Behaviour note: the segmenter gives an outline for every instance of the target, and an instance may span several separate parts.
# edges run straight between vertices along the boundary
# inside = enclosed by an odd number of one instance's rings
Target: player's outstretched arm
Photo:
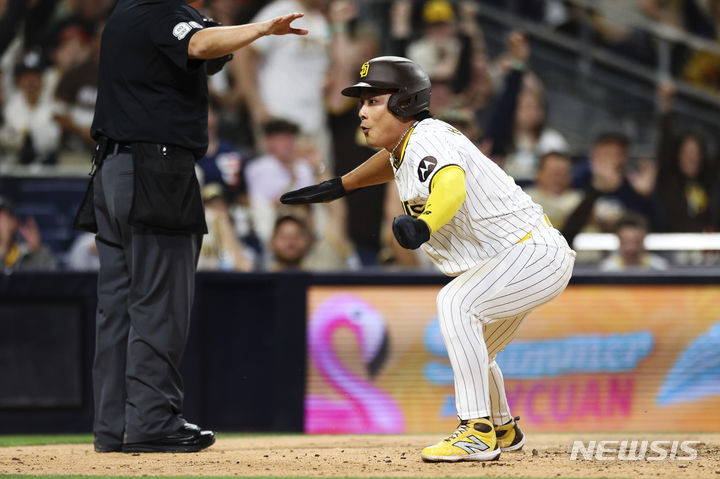
[[[236,51],[261,37],[268,35],[284,35],[289,34],[306,35],[309,30],[291,27],[291,22],[305,15],[302,13],[293,13],[274,18],[267,21],[236,26],[222,26],[205,28],[196,32],[191,38],[188,45],[188,57],[194,59],[211,59],[220,57]]]
[[[283,194],[279,200],[284,204],[299,204],[328,202],[344,196],[351,191],[369,186],[385,183],[393,179],[394,175],[389,160],[390,154],[385,150],[381,150],[350,172],[342,176]]]

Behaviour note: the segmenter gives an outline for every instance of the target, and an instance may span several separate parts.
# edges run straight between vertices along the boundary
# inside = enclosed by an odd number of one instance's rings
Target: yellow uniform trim
[[[521,243],[532,237],[532,231],[530,231],[521,239],[515,244],[517,244]]]
[[[397,159],[393,157],[393,165],[397,171],[399,168],[403,161],[406,148],[410,138],[415,128],[416,127],[412,127],[408,132],[402,146],[399,157]]]
[[[532,237],[532,231],[529,231],[527,234],[516,243],[517,244],[521,243]],[[545,213],[543,216],[548,226],[552,227],[552,225],[547,215]]]
[[[456,165],[449,165],[442,168],[435,173],[430,186],[431,191],[425,206],[424,212],[420,215],[420,219],[426,222],[432,234],[450,221],[464,201],[467,195],[465,185],[465,173],[463,169]]]

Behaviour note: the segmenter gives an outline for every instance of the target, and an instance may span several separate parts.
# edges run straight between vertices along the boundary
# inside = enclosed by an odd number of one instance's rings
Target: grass
[[[243,476],[141,476],[145,479],[243,479]],[[51,479],[128,479],[129,476],[98,476],[76,475],[67,475],[57,476],[53,475]],[[301,476],[288,477],[265,476],[247,476],[247,479],[318,479],[314,478]],[[49,476],[29,475],[4,475],[0,474],[0,477],[10,479],[36,479]],[[348,477],[343,477],[340,479],[369,479],[366,477],[362,478]],[[374,479],[398,479],[387,477],[385,478],[371,478]],[[480,477],[476,478],[462,478],[465,479],[485,479]],[[497,479],[511,479],[509,478],[494,478]]]
[[[0,447],[15,447],[26,446],[45,445],[68,444],[92,444],[94,437],[90,434],[53,435],[33,434],[31,435],[0,435]]]
[[[240,476],[141,476],[145,479],[244,479]],[[128,479],[129,476],[98,476],[76,475],[67,475],[57,476],[53,475],[51,479]],[[49,476],[21,475],[0,475],[0,477],[10,479],[36,479]],[[274,476],[252,476],[252,479],[281,479]],[[283,477],[282,479],[316,479],[318,478],[302,477]],[[366,478],[353,478],[350,477],[341,479],[368,479]],[[375,479],[397,479],[395,478],[372,478]],[[468,479],[474,479],[472,478],[465,478]]]
[[[0,447],[13,447],[45,445],[70,444],[93,444],[93,434],[67,434],[61,435],[39,434],[30,434],[28,435],[0,435]],[[220,439],[228,438],[247,437],[251,436],[254,437],[273,436],[271,437],[298,435],[293,433],[228,433],[220,432],[217,437]]]
[[[145,479],[242,479],[242,476],[141,476]],[[128,479],[128,476],[98,476],[76,475],[63,475],[61,476],[52,476],[52,479]],[[37,479],[40,477],[49,477],[47,476],[23,475],[0,475],[0,477],[10,479]],[[268,476],[261,477],[253,476],[252,479],[279,479],[281,478]],[[301,477],[284,477],[281,479],[315,479],[317,478]],[[341,478],[344,479],[368,479],[366,478]],[[372,478],[375,479],[397,479],[395,478]]]

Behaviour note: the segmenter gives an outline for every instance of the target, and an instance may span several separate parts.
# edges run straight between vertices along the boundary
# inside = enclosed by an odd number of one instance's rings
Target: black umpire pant
[[[116,146],[108,154],[94,178],[94,201],[98,231],[96,239],[100,263],[98,282],[98,306],[96,322],[96,349],[93,370],[95,416],[94,424],[95,444],[107,447],[118,447],[124,442],[138,442],[157,439],[176,431],[185,421],[182,416],[183,402],[183,383],[178,369],[186,346],[194,291],[195,273],[202,235],[162,235],[140,230],[127,224],[133,197],[133,163],[130,151]]]

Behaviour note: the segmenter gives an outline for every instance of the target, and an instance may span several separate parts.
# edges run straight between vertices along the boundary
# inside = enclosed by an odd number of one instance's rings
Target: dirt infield
[[[529,435],[525,448],[519,452],[503,454],[497,462],[480,463],[430,464],[421,462],[419,454],[421,448],[436,441],[439,437],[422,435],[388,436],[264,436],[223,439],[221,434],[213,447],[198,454],[94,454],[90,445],[64,445],[0,448],[0,474],[65,475],[69,474],[134,476],[153,475],[244,476],[375,477],[525,477],[546,478],[555,477],[660,478],[720,478],[720,434],[635,434],[611,435],[605,434]],[[635,461],[607,460],[569,460],[573,440],[630,440],[701,441],[691,446],[698,452],[696,460],[643,460]],[[648,449],[648,456],[658,456]],[[678,449],[678,456],[685,454]]]

